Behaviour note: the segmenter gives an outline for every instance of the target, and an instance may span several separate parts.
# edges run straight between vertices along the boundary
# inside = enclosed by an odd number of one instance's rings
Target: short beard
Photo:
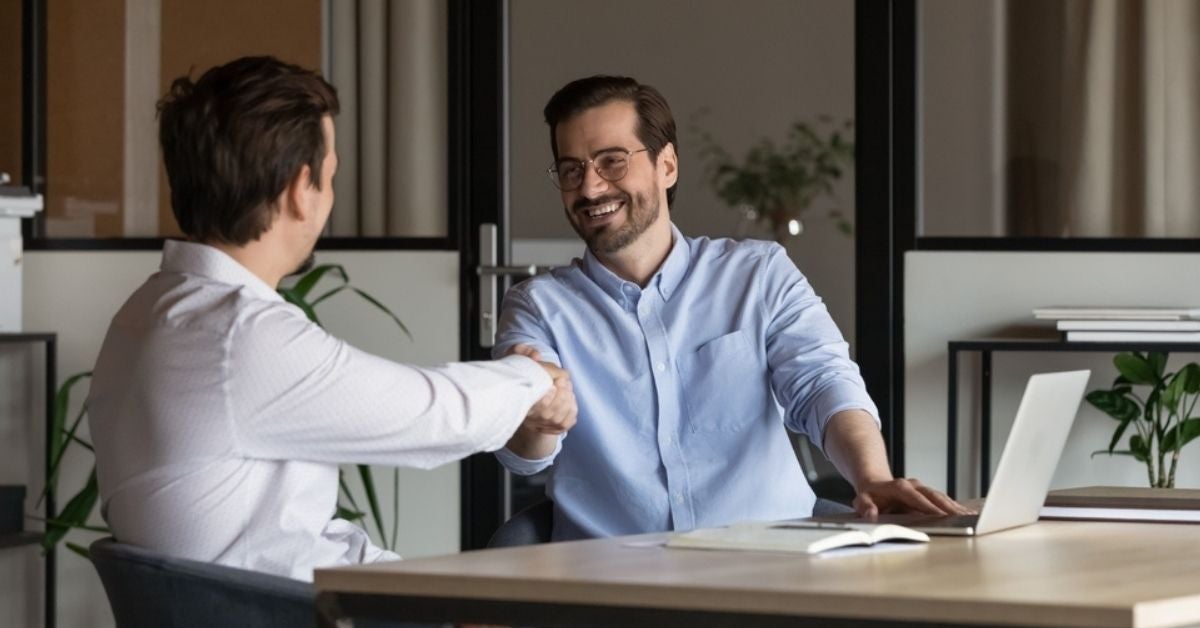
[[[310,252],[306,259],[293,271],[287,276],[301,276],[306,274],[314,268],[315,264],[315,252]]]
[[[627,210],[627,221],[613,232],[607,229],[585,233],[583,227],[574,221],[570,221],[577,234],[584,240],[590,250],[595,254],[613,254],[625,248],[634,242],[657,220],[660,210],[660,203],[657,197],[652,200],[636,192],[633,199],[627,194],[601,199],[590,200],[582,199],[576,202],[575,207],[572,211],[578,212],[581,207],[603,204],[610,201],[623,201]]]

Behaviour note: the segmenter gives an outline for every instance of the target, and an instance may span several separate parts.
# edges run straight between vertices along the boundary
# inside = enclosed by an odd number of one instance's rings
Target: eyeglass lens
[[[613,182],[622,179],[628,171],[629,153],[621,150],[601,152],[594,158],[588,161],[593,164],[598,175],[608,181]],[[567,191],[576,190],[584,181],[586,162],[574,161],[561,161],[557,167],[557,176],[552,178],[561,190]]]

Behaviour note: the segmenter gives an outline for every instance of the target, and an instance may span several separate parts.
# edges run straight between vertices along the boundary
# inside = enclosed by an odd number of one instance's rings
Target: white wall
[[[781,141],[790,124],[801,118],[811,121],[820,113],[843,119],[854,116],[854,3],[835,0],[757,0],[735,4],[724,0],[614,0],[599,3],[582,0],[512,0],[510,33],[511,231],[514,238],[576,238],[562,213],[561,200],[544,173],[552,158],[542,110],[550,96],[569,81],[597,73],[629,75],[660,90],[671,105],[678,125],[681,174],[672,218],[688,235],[737,236],[739,218],[706,186],[695,134],[687,127],[695,112],[708,108],[704,124],[728,151],[737,157],[764,135]],[[853,346],[854,316],[854,252],[853,239],[840,234],[823,215],[833,204],[823,200],[806,217],[807,232],[788,246],[790,254],[827,303],[836,322]],[[853,220],[853,173],[837,186],[837,204]]]
[[[947,396],[947,340],[990,337],[1038,324],[1030,314],[1034,307],[1056,305],[1194,305],[1200,301],[1200,285],[1195,274],[1200,254],[1021,252],[917,252],[906,255],[905,302],[905,473],[942,488],[945,483]],[[1107,388],[1117,374],[1107,353],[993,353],[993,470],[1001,451],[1026,379],[1035,372],[1089,368],[1093,373],[1087,389]],[[1054,488],[1103,484],[1141,486],[1146,484],[1145,466],[1127,457],[1089,456],[1095,450],[1106,449],[1116,423],[1085,403],[1081,407],[1054,479]],[[978,458],[961,449],[979,441],[977,431],[968,427],[978,422],[978,359],[960,363],[960,496],[973,497]],[[1200,487],[1200,446],[1193,444],[1183,450],[1177,477],[1178,487]],[[1173,370],[1196,355],[1172,355],[1168,368]]]
[[[458,359],[458,257],[456,252],[323,252],[317,256],[320,263],[343,263],[354,283],[392,308],[414,334],[411,342],[371,306],[351,295],[340,295],[317,309],[328,329],[359,347],[393,359],[427,365]],[[158,266],[159,252],[26,252],[24,276],[24,328],[28,331],[54,331],[59,334],[58,377],[92,368],[109,321],[124,299]],[[402,504],[399,552],[408,557],[456,552],[459,544],[459,465],[451,464],[431,471],[403,470],[398,491]],[[112,625],[107,602],[94,570],[80,558],[64,550],[58,558],[59,625],[68,628]],[[35,549],[0,552],[0,625],[39,625],[41,568]],[[0,353],[0,398],[0,416],[5,413],[43,416],[38,396],[40,381],[18,381],[13,397],[4,385],[17,375],[12,361],[28,359]],[[0,443],[0,470],[8,470],[10,460],[22,460],[23,467],[38,469],[42,460],[25,460],[42,437],[40,432],[6,435]],[[59,488],[80,487],[92,460],[83,454],[67,461]],[[374,470],[385,512],[390,509],[392,490],[390,470]],[[28,478],[31,494],[40,489],[40,471]],[[78,532],[72,537],[81,544],[89,543],[96,535]],[[32,497],[26,509],[33,512]]]

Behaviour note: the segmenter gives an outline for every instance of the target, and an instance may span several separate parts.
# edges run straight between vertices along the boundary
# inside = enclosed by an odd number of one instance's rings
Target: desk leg
[[[991,426],[991,408],[992,352],[984,350],[981,357],[981,380],[980,465],[980,497],[986,497],[989,490],[990,478]]]
[[[947,458],[946,493],[952,498],[956,496],[957,480],[956,474],[957,460],[957,426],[958,422],[957,411],[957,402],[958,368],[957,364],[958,350],[951,347],[948,352],[948,389]]]

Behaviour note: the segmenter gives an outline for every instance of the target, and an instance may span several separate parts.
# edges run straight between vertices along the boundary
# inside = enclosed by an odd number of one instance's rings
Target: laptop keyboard
[[[903,525],[929,527],[937,527],[960,528],[974,527],[977,525],[979,516],[975,514],[970,515],[947,515],[915,516],[911,519],[905,519]]]

